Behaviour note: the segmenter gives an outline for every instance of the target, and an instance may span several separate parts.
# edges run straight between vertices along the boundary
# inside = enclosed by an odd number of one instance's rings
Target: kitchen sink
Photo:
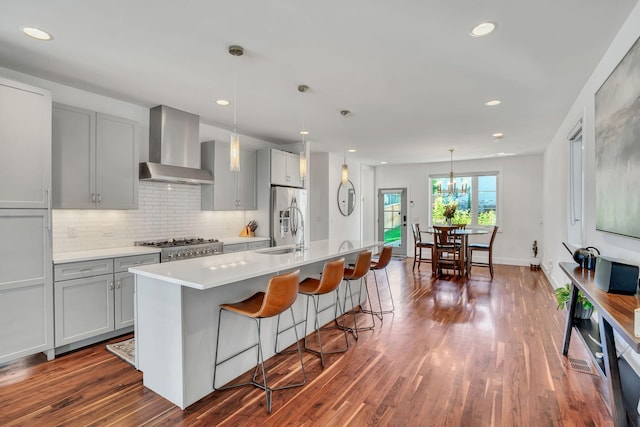
[[[255,252],[263,254],[273,255],[277,255],[293,253],[297,251],[295,247],[272,247],[274,248],[269,248],[258,250],[255,251]]]

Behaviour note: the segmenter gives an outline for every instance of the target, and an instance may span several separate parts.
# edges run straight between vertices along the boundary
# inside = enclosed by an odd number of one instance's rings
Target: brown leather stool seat
[[[299,293],[307,296],[306,315],[305,319],[299,323],[307,323],[309,312],[309,301],[313,300],[315,312],[314,323],[318,346],[318,350],[309,347],[306,334],[306,325],[305,327],[304,350],[320,356],[322,368],[326,367],[325,366],[324,354],[344,353],[349,350],[349,345],[346,330],[343,330],[345,342],[345,348],[332,351],[324,351],[320,332],[322,328],[319,321],[319,314],[333,307],[335,308],[334,317],[338,317],[337,313],[340,309],[340,315],[343,314],[340,305],[338,288],[343,279],[345,258],[342,258],[325,263],[320,279],[311,277],[304,279],[299,285]],[[320,295],[335,293],[335,302],[320,309]],[[281,331],[278,323],[278,335],[298,325],[294,325]],[[276,353],[278,351],[277,336],[276,338]]]
[[[249,385],[255,386],[265,390],[267,405],[267,411],[271,413],[272,391],[301,386],[306,383],[306,379],[300,346],[296,330],[296,341],[303,379],[301,383],[292,384],[276,388],[268,387],[264,362],[260,332],[261,328],[261,319],[275,316],[289,309],[295,322],[294,314],[291,308],[297,297],[299,286],[299,269],[292,272],[272,277],[269,281],[266,292],[259,292],[240,302],[220,305],[219,310],[214,369],[213,389],[222,390]],[[248,318],[255,320],[257,328],[257,343],[226,358],[222,361],[218,361],[221,319],[223,310]],[[257,364],[251,381],[244,383],[221,387],[216,387],[216,372],[218,367],[239,355],[257,347]],[[258,371],[261,368],[263,382],[257,382]]]

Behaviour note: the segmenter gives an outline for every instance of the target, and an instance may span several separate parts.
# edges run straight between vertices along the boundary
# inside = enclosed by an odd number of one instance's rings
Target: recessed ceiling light
[[[309,131],[304,130],[299,132],[301,136],[302,135],[308,135],[309,133]]]
[[[387,161],[382,161],[379,163],[383,164],[387,164]]]
[[[497,139],[501,139],[504,138],[504,133],[500,132],[495,132],[497,133],[493,133],[492,135],[497,141]]]
[[[47,41],[52,40],[53,37],[48,33],[47,32],[37,28],[33,27],[22,27],[21,30],[27,35],[33,38],[43,41]]]
[[[479,24],[472,28],[471,32],[470,33],[472,37],[482,37],[487,35],[491,33],[495,30],[496,26],[496,24],[491,22],[485,22]]]
[[[350,153],[355,153],[356,151],[356,149],[348,149],[347,151]]]
[[[492,100],[490,100],[486,102],[485,101],[485,106],[496,106],[501,104],[501,101],[496,99]]]
[[[227,100],[221,99],[217,99],[219,100],[216,100],[216,104],[222,106],[227,106],[231,103]]]

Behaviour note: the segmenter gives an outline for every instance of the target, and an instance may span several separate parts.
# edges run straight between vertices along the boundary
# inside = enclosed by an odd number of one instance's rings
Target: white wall
[[[361,212],[361,204],[357,203],[352,214],[348,216],[343,216],[340,212],[337,201],[337,194],[341,179],[341,169],[344,159],[344,157],[338,153],[329,153],[328,172],[329,175],[327,180],[329,200],[328,198],[329,212],[329,238],[339,240],[357,240],[361,239],[361,228],[360,224]],[[347,163],[349,167],[349,180],[353,183],[356,193],[356,199],[358,200],[361,194],[362,188],[360,181],[360,163],[347,159]]]
[[[570,281],[558,266],[559,262],[573,260],[561,243],[568,238],[568,160],[569,151],[567,135],[578,120],[583,118],[583,130],[585,187],[583,193],[585,208],[583,219],[584,246],[595,246],[605,255],[624,259],[636,264],[640,263],[640,240],[598,231],[595,228],[595,158],[594,95],[599,88],[640,35],[640,2],[632,12],[578,96],[546,150],[544,154],[544,173],[543,186],[545,197],[543,216],[544,222],[543,233],[546,244],[543,254],[543,269],[554,286],[558,287]],[[625,357],[638,374],[640,372],[640,356],[632,352],[625,352]],[[622,343],[619,348],[625,349]]]
[[[595,154],[594,95],[599,88],[640,35],[640,2],[632,12],[582,90],[544,153],[544,174],[543,185],[545,200],[543,215],[544,223],[543,232],[545,244],[543,255],[543,267],[551,281],[556,287],[568,282],[566,275],[557,267],[559,262],[573,260],[561,243],[568,238],[568,159],[569,151],[567,135],[578,120],[583,117],[583,138],[585,158],[585,184],[584,193],[585,205],[584,246],[596,246],[603,254],[628,260],[634,263],[640,263],[640,239],[629,238],[595,230]]]
[[[309,193],[309,209],[310,213],[308,219],[310,230],[310,241],[329,239],[329,225],[330,209],[329,204],[331,200],[327,183],[329,182],[329,153],[314,153],[310,156],[309,169],[310,180]]]
[[[494,262],[501,264],[528,265],[532,256],[531,247],[534,240],[538,240],[539,247],[543,247],[541,220],[543,199],[542,194],[542,155],[494,158],[484,160],[454,161],[454,171],[457,176],[467,173],[494,171],[498,172],[499,197],[498,202],[498,219],[499,231],[494,244]],[[450,162],[377,166],[375,180],[377,189],[406,187],[408,196],[408,222],[418,222],[426,229],[429,219],[429,175],[448,173],[450,169]],[[408,232],[407,256],[412,256],[414,247],[412,235]],[[475,237],[473,241],[487,240],[486,237]]]

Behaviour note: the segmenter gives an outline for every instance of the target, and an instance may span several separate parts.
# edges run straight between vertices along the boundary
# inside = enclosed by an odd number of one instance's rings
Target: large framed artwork
[[[602,231],[633,237],[640,238],[640,40],[639,38],[595,94],[595,131],[596,229]]]

